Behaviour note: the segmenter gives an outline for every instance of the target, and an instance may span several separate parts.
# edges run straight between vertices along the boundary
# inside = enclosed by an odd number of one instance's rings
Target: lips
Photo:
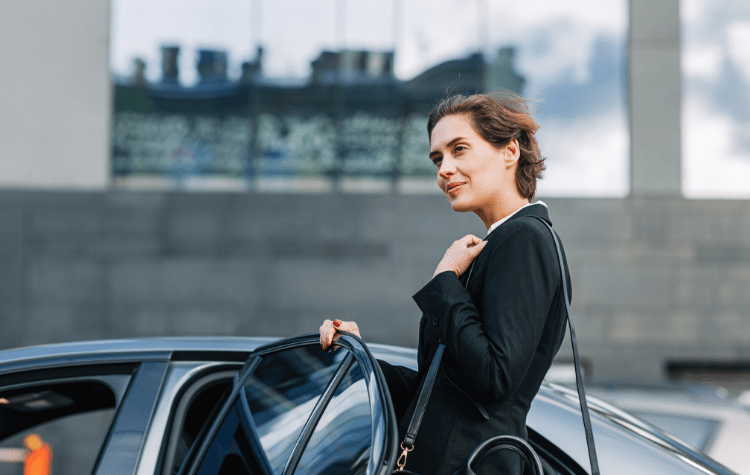
[[[464,182],[452,182],[447,185],[447,190],[449,193],[453,193],[456,192],[457,188],[466,183]]]

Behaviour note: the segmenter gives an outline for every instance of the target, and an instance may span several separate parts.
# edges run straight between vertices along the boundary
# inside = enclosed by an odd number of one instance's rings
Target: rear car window
[[[52,473],[91,473],[102,445],[107,435],[116,405],[116,399],[110,388],[103,384],[92,381],[79,381],[67,383],[47,384],[19,389],[0,389],[0,474],[11,473],[22,473],[25,460],[45,466],[49,465]]]

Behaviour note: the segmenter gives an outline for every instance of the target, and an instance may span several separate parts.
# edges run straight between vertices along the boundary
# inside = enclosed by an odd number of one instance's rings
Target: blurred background
[[[750,4],[736,0],[527,0],[519,3],[490,0],[159,0],[7,0],[0,7],[0,348],[103,338],[196,335],[287,336],[315,331],[325,317],[358,321],[366,341],[416,347],[420,313],[410,297],[428,281],[446,247],[466,233],[486,233],[476,216],[453,213],[435,184],[425,125],[431,108],[446,95],[509,89],[528,97],[541,128],[538,137],[549,168],[538,190],[566,247],[573,281],[573,313],[590,390],[665,428],[710,454],[745,452],[750,422],[718,400],[750,400],[750,260]],[[66,440],[85,426],[105,430],[110,413],[40,434],[43,440]],[[24,457],[21,437],[3,443],[0,458],[9,462]],[[569,378],[571,351],[563,345],[553,379]],[[54,463],[73,468],[72,454],[58,450]]]
[[[0,2],[0,291],[0,345],[4,348],[73,340],[170,335],[291,335],[316,331],[324,317],[359,321],[365,340],[415,347],[420,313],[410,297],[428,281],[448,244],[465,233],[486,233],[476,216],[453,213],[435,184],[425,125],[432,106],[448,94],[510,89],[529,97],[541,128],[538,137],[549,168],[538,190],[567,249],[573,282],[573,313],[588,374],[598,377],[662,378],[719,383],[735,395],[750,386],[750,76],[750,5],[741,1],[675,0],[380,1],[206,0],[33,0]],[[563,364],[572,357],[566,343],[558,358]]]

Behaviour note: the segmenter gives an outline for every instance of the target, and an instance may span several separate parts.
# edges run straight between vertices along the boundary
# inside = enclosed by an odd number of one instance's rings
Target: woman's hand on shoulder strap
[[[446,251],[442,259],[438,265],[433,277],[445,271],[451,271],[455,272],[457,276],[461,276],[468,268],[471,263],[481,252],[487,242],[473,235],[467,235],[462,238],[454,242]]]
[[[345,331],[356,335],[356,336],[361,338],[357,323],[352,321],[348,322],[342,321],[337,319],[333,321],[326,319],[320,327],[320,342],[322,349],[326,349],[342,335],[338,331]]]

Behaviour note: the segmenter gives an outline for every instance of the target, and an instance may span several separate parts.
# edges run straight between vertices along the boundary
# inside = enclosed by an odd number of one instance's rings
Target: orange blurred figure
[[[29,452],[24,461],[24,475],[51,475],[52,450],[50,446],[42,441],[41,437],[36,434],[30,434],[24,438],[24,445],[28,448]]]

